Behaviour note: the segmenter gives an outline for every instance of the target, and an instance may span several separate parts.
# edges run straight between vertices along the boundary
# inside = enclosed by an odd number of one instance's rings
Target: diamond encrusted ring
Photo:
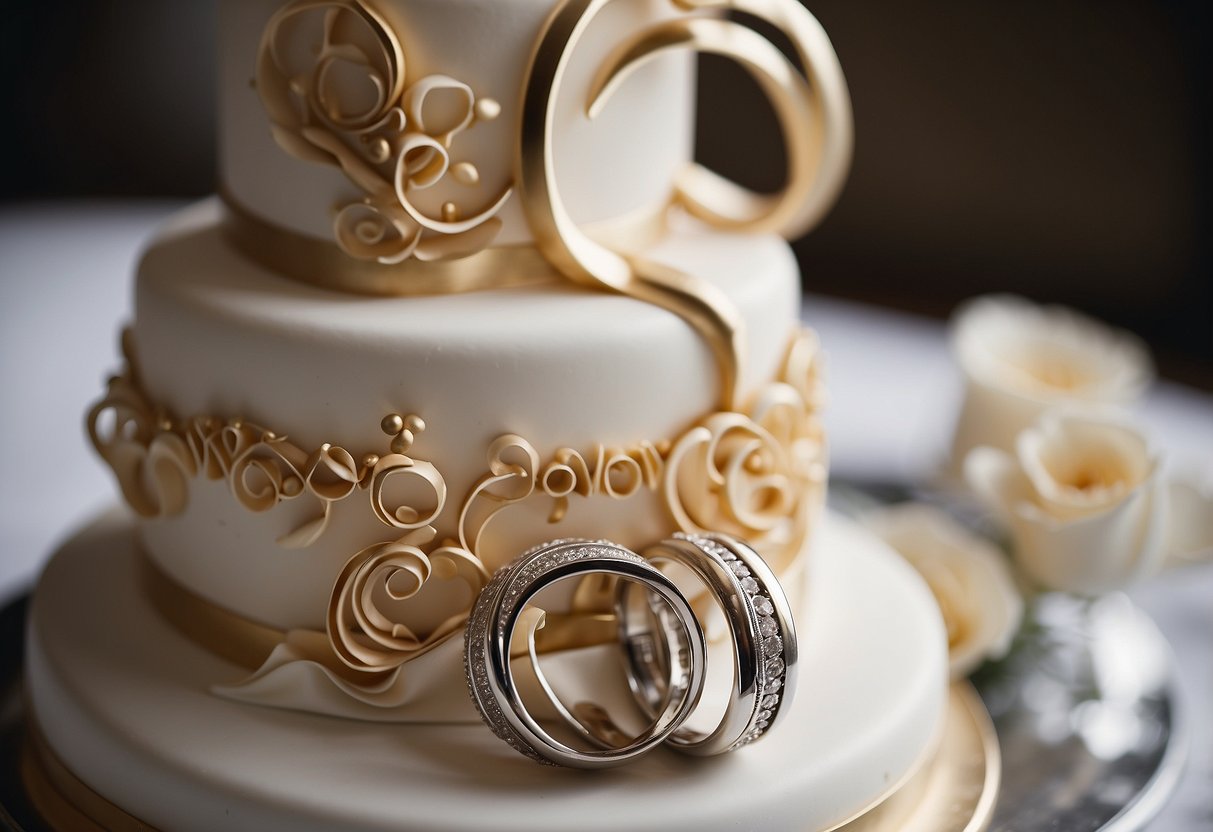
[[[707,588],[725,617],[733,642],[733,684],[723,716],[713,729],[699,732],[683,726],[671,734],[667,743],[683,753],[705,756],[728,752],[764,737],[786,712],[795,691],[797,643],[789,602],[775,575],[756,551],[739,539],[724,534],[700,535],[677,535],[645,550],[644,556],[655,565],[678,564],[690,570]],[[648,649],[625,649],[632,691],[639,705],[654,714],[663,701],[666,656]],[[662,610],[646,601],[636,602],[637,584],[621,587],[616,611],[625,642],[668,624]]]
[[[707,640],[687,599],[674,582],[636,553],[608,541],[558,540],[533,548],[497,572],[478,597],[466,626],[464,659],[470,695],[481,716],[493,733],[519,752],[541,763],[591,769],[620,765],[641,756],[664,742],[694,710],[702,693]],[[582,578],[595,573],[616,577],[620,586],[642,586],[663,626],[648,635],[648,647],[662,656],[663,675],[651,681],[662,693],[643,703],[648,725],[637,733],[621,731],[600,706],[581,704],[568,709],[547,683],[535,660],[533,641],[531,661],[527,666],[549,701],[574,734],[573,744],[547,731],[524,702],[510,654],[523,610],[546,588],[563,581]],[[632,645],[638,650],[639,634]]]

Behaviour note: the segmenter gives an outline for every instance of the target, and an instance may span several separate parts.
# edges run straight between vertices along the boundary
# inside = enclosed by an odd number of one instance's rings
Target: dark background
[[[989,291],[1016,291],[1038,300],[1068,303],[1148,338],[1164,374],[1213,390],[1213,222],[1210,112],[1213,77],[1210,4],[1175,0],[924,0],[810,0],[809,5],[831,35],[850,83],[856,118],[856,154],[851,178],[836,210],[818,230],[796,245],[808,289],[943,316],[962,298]],[[201,196],[215,189],[215,0],[79,0],[75,2],[8,4],[0,38],[0,100],[5,110],[0,201],[90,196]],[[700,159],[756,187],[776,187],[782,172],[782,150],[768,106],[743,72],[721,61],[703,59],[700,104]]]

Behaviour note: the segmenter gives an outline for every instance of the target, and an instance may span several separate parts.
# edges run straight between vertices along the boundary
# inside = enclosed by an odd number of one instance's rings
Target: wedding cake
[[[940,734],[946,698],[946,642],[931,594],[903,562],[823,509],[827,465],[818,341],[799,324],[799,273],[785,238],[813,227],[840,191],[850,155],[850,106],[835,55],[816,21],[793,0],[223,0],[220,5],[221,194],[180,212],[152,240],[137,269],[134,319],[122,338],[125,363],[88,415],[89,433],[128,505],[79,532],[51,560],[34,598],[29,635],[28,688],[32,714],[25,780],[50,825],[180,829],[828,829],[854,818],[893,792],[930,757]],[[705,761],[662,748],[613,770],[583,774],[534,764],[493,737],[468,690],[464,634],[470,612],[493,575],[530,547],[555,539],[607,540],[636,552],[673,535],[729,535],[757,551],[786,596],[799,638],[799,662],[778,677],[768,662],[756,732],[787,697],[769,738]],[[789,181],[778,193],[755,195],[691,162],[696,51],[737,60],[770,98],[786,139]],[[543,599],[547,620],[530,631],[538,651],[577,653],[589,676],[617,665],[602,588],[587,578]],[[724,11],[762,17],[793,44],[793,59]],[[702,701],[720,697],[708,672]]]

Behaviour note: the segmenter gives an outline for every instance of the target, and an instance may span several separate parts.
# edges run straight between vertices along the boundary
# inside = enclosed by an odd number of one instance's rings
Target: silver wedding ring
[[[621,765],[659,746],[690,715],[701,694],[706,653],[706,638],[686,597],[669,578],[632,551],[607,541],[559,540],[534,548],[497,572],[479,596],[469,618],[465,640],[465,666],[471,698],[490,730],[514,749],[538,762],[590,769]],[[601,710],[596,714],[567,708],[548,686],[537,666],[531,668],[559,715],[585,744],[580,748],[554,735],[533,716],[521,694],[509,652],[522,611],[540,592],[558,582],[587,576],[595,572],[615,577],[622,586],[639,585],[666,610],[660,630],[650,631],[651,646],[665,657],[665,677],[659,681],[665,699],[645,702],[650,724],[634,736],[624,736]]]
[[[683,753],[705,756],[728,752],[763,738],[786,713],[795,691],[797,640],[789,602],[776,576],[755,550],[738,538],[725,535],[679,535],[646,549],[643,556],[653,565],[676,564],[690,571],[707,589],[724,616],[732,642],[732,685],[722,718],[712,729],[697,731],[685,726],[674,731],[666,742]],[[617,610],[633,692],[639,704],[651,714],[662,705],[664,656],[626,647],[627,640],[642,635],[648,628],[668,626],[655,605],[637,603],[634,596],[643,590],[637,585],[621,586]]]

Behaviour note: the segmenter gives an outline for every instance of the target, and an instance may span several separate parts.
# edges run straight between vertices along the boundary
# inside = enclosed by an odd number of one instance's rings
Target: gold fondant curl
[[[365,194],[364,199],[339,207],[333,233],[343,252],[357,259],[393,266],[413,257],[428,262],[466,256],[485,248],[501,229],[497,214],[513,192],[509,185],[480,209],[465,213],[453,202],[444,203],[441,216],[431,217],[415,205],[413,193],[433,187],[448,178],[464,186],[474,186],[480,179],[472,163],[451,164],[450,149],[458,134],[496,116],[500,108],[490,99],[478,99],[468,85],[444,75],[429,75],[407,85],[405,56],[396,33],[378,13],[362,0],[297,0],[278,11],[267,24],[260,46],[256,83],[279,146],[300,159],[337,167]],[[455,101],[454,116],[447,112]]]
[[[633,70],[673,49],[715,53],[735,60],[752,74],[770,99],[783,130],[789,163],[788,182],[781,192],[769,196],[754,194],[698,165],[691,165],[677,178],[675,200],[695,216],[720,227],[753,232],[776,231],[795,237],[815,225],[837,197],[849,166],[851,147],[851,117],[849,99],[837,58],[818,22],[795,0],[671,0],[683,12],[742,12],[765,21],[789,38],[802,65],[803,75],[765,38],[736,21],[692,16],[665,21],[619,44],[600,69],[587,98],[586,115],[593,119]],[[568,279],[602,290],[618,292],[668,309],[686,320],[711,346],[720,372],[722,410],[737,408],[739,372],[744,357],[743,321],[729,299],[712,284],[633,254],[624,254],[593,240],[571,218],[556,182],[555,146],[558,108],[572,59],[597,16],[616,0],[565,0],[551,16],[533,55],[524,94],[519,160],[521,203],[540,250]]]
[[[128,358],[128,374],[110,378],[108,395],[90,410],[87,420],[89,436],[98,453],[114,472],[126,501],[135,512],[144,517],[179,514],[186,506],[188,482],[197,473],[198,463],[187,442],[177,433],[167,415],[157,411],[145,400],[136,382],[129,337],[124,333],[123,348]]]
[[[801,66],[795,66],[765,37],[739,21],[697,16],[667,20],[635,34],[615,48],[591,85],[589,112],[592,117],[628,76],[645,63],[672,51],[689,51],[715,54],[735,61],[756,80],[773,107],[783,133],[788,163],[787,183],[779,192],[768,195],[754,193],[697,164],[687,165],[676,182],[676,202],[701,219],[719,227],[750,232],[778,232],[789,238],[800,237],[817,224],[837,199],[849,169],[852,146],[852,117],[849,96],[836,54],[819,22],[797,0],[671,0],[672,4],[685,12],[740,13],[755,18],[785,36]]]
[[[445,546],[428,555],[415,545],[402,541],[369,546],[350,559],[335,583],[329,607],[327,629],[335,653],[350,669],[373,672],[395,669],[414,655],[426,650],[462,627],[469,607],[490,577],[481,563],[465,551]],[[466,603],[450,611],[450,615],[431,625],[408,623],[403,613],[407,601],[416,597],[432,579],[462,581],[468,589]]]
[[[781,555],[771,566],[780,570],[802,542],[801,503],[804,485],[789,453],[769,431],[741,413],[715,413],[703,423],[682,436],[670,453],[663,483],[665,501],[682,532],[700,534],[718,530],[744,538],[767,556]]]
[[[371,477],[371,504],[377,517],[386,525],[405,530],[422,528],[433,522],[443,512],[447,493],[444,479],[435,466],[428,462],[420,462],[402,454],[391,454],[379,459],[374,466]],[[433,503],[419,507],[410,501],[391,504],[384,493],[394,481],[403,487],[404,483],[421,484],[428,493]]]
[[[623,448],[597,445],[588,453],[564,446],[544,462],[532,442],[515,434],[500,435],[486,450],[486,471],[459,503],[456,547],[480,559],[485,530],[498,513],[540,494],[551,500],[548,522],[560,523],[574,497],[628,499],[642,489],[663,493],[672,518],[686,532],[726,531],[747,537],[761,548],[766,542],[796,545],[786,520],[796,515],[805,491],[820,487],[824,477],[824,442],[818,417],[822,398],[816,337],[805,329],[790,342],[779,376],[754,394],[746,410],[713,412],[673,441],[641,441]],[[289,548],[308,547],[324,533],[333,504],[365,491],[372,511],[383,525],[405,532],[430,531],[446,512],[448,493],[445,479],[436,464],[407,455],[426,424],[415,416],[388,415],[381,425],[390,438],[388,454],[357,457],[344,447],[326,443],[309,453],[283,436],[244,420],[200,416],[179,422],[147,401],[132,370],[111,379],[107,394],[89,413],[89,433],[98,452],[110,465],[129,504],[143,517],[170,516],[184,509],[190,478],[226,480],[235,499],[250,512],[267,512],[281,503],[308,497],[317,503],[317,515],[278,540]]]

